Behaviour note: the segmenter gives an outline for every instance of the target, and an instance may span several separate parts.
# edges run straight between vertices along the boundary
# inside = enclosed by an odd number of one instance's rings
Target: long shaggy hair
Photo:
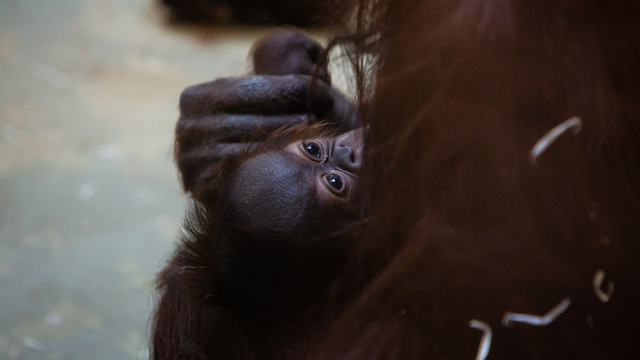
[[[363,121],[369,128],[366,144],[366,167],[362,180],[371,211],[364,237],[356,248],[349,266],[335,288],[336,293],[358,293],[334,325],[321,358],[330,359],[544,359],[609,359],[640,358],[640,43],[640,2],[629,0],[605,1],[471,0],[363,0],[358,2],[351,35],[338,37],[335,43],[349,41],[361,101],[365,103]],[[549,317],[523,323],[514,313]]]

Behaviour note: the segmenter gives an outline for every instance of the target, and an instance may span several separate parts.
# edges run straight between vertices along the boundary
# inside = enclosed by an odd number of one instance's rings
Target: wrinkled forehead
[[[315,205],[314,197],[315,189],[315,184],[307,179],[306,173],[308,169],[287,152],[270,152],[255,156],[242,164],[230,179],[231,183],[229,187],[230,194],[229,214],[234,221],[243,226],[286,234],[295,231],[304,220]]]

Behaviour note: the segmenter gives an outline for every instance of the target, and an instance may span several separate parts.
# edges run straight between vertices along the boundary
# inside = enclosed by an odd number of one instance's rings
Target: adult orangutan
[[[362,240],[341,280],[345,292],[361,289],[333,326],[333,332],[325,342],[321,359],[640,359],[640,247],[640,5],[637,1],[439,0],[359,1],[356,35],[351,37],[362,58],[374,59],[375,86],[364,122],[369,128],[366,144],[363,198],[371,202],[371,212]],[[370,80],[361,68],[361,84]]]

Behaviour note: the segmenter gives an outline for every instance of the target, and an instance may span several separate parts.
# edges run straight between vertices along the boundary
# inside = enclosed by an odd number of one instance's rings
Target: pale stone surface
[[[178,115],[178,96],[185,86],[219,77],[240,75],[248,71],[246,56],[252,42],[265,30],[233,27],[213,29],[167,25],[155,4],[145,0],[0,0],[0,359],[146,359],[149,316],[154,303],[153,278],[171,252],[186,203],[180,189],[171,156],[173,128]]]

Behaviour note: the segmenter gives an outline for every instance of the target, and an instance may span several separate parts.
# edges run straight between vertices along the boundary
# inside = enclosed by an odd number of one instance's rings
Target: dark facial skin
[[[239,223],[263,234],[271,234],[273,238],[281,239],[311,240],[314,235],[313,229],[331,227],[332,221],[339,222],[342,216],[348,217],[356,211],[357,178],[361,166],[362,146],[362,129],[358,129],[334,138],[313,139],[293,142],[282,150],[261,154],[248,160],[240,166],[232,180],[229,214],[233,221]]]
[[[254,46],[251,53],[255,74],[266,75],[285,75],[292,74],[313,75],[318,65],[322,64],[317,73],[318,78],[326,83],[331,84],[330,75],[328,71],[328,63],[323,57],[324,47],[314,40],[300,33],[293,31],[283,31],[268,35],[258,40]]]

